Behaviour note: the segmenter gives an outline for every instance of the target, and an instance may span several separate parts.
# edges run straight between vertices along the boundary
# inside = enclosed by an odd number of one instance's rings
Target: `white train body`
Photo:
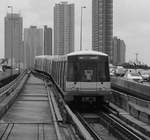
[[[35,69],[38,70],[43,71],[51,75],[53,79],[61,89],[62,89],[64,98],[67,102],[72,101],[76,98],[92,98],[96,100],[102,97],[107,96],[110,94],[110,78],[109,74],[108,57],[106,54],[100,52],[92,51],[78,51],[80,52],[75,52],[62,56],[37,56],[35,59]]]

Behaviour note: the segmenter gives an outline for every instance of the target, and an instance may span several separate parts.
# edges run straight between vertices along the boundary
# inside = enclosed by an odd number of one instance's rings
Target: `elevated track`
[[[131,127],[125,123],[117,117],[114,116],[116,115],[105,113],[106,112],[94,113],[80,113],[78,112],[76,113],[81,122],[82,122],[89,132],[94,138],[96,140],[119,140],[117,139],[126,140],[148,140],[149,138]]]
[[[139,140],[148,138],[136,133],[127,127],[125,128],[126,125],[120,123],[118,117],[113,115],[114,111],[117,116],[118,114],[114,110],[110,111],[105,115],[104,113],[96,114],[96,118],[88,117],[90,115],[82,114],[83,118],[79,117],[80,116],[73,112],[69,107],[64,101],[58,88],[55,84],[50,77],[43,74],[35,73],[37,77],[35,75],[25,72],[23,76],[6,87],[1,90],[0,99],[0,140],[46,140],[50,139],[55,140],[78,140],[82,139],[87,140],[106,140],[117,140],[109,133],[116,133],[114,134],[117,138],[119,132],[119,138],[123,139],[127,135],[126,139],[135,139]]]
[[[3,116],[0,121],[0,139],[6,139],[23,140],[27,140],[42,139],[47,140],[50,136],[53,140],[57,139],[56,133],[53,124],[52,114],[49,105],[48,95],[44,85],[43,81],[31,75],[28,80],[22,91],[8,111]]]

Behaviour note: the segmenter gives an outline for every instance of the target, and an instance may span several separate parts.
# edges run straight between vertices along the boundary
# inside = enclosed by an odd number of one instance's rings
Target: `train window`
[[[100,62],[98,65],[98,76],[100,81],[102,81],[106,79],[105,68],[105,63],[104,62]]]
[[[108,70],[108,65],[106,61],[104,62],[100,62],[98,65],[98,73],[99,81],[109,81],[110,77],[109,79],[109,70],[108,72],[109,68]]]
[[[79,63],[80,67],[79,72],[81,76],[80,76],[78,80],[80,80],[82,82],[93,82],[97,81],[97,63],[93,61],[89,61],[91,60],[87,61],[83,61]]]
[[[73,81],[74,79],[74,68],[73,63],[69,62],[68,65],[68,69],[67,80],[69,81]]]
[[[68,67],[67,71],[68,69],[67,76],[67,80],[70,81],[78,81],[80,76],[79,71],[80,67],[79,69],[79,64],[75,62],[68,62]]]

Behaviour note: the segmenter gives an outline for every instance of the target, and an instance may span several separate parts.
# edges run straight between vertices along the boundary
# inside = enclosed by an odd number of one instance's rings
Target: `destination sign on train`
[[[98,59],[98,56],[79,56],[78,59],[89,59],[94,60]]]

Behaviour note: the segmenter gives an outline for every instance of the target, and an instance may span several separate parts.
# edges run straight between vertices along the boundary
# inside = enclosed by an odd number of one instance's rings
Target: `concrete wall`
[[[130,93],[130,94],[135,96],[138,97],[139,97],[146,100],[150,100],[150,85],[145,85],[142,83],[135,82],[130,80],[128,80],[121,78],[117,78],[113,77],[115,78],[111,78],[111,83],[112,81],[111,85],[113,89],[114,88]]]
[[[119,92],[119,91],[112,90],[112,94],[111,99],[110,101],[114,104],[128,112],[130,115],[141,121],[145,123],[150,124],[150,101],[147,101],[140,98],[140,97],[144,97],[143,98],[148,100],[150,97],[150,86],[146,85],[144,85],[141,83],[134,82],[132,81],[128,81],[124,79],[117,78],[113,78],[111,79],[112,83],[112,87],[116,89],[122,90],[127,92],[128,94],[124,94],[123,92]],[[137,95],[139,98],[138,98],[133,95]],[[132,93],[132,96],[129,94],[130,93]]]

